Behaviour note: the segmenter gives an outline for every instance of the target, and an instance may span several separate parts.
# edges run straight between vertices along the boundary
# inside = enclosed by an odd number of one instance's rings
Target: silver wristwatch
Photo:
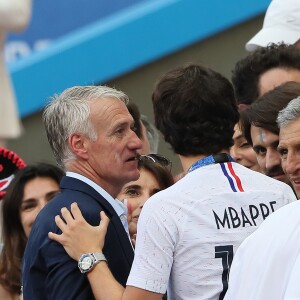
[[[90,271],[93,267],[101,261],[107,261],[103,253],[101,252],[97,253],[89,253],[83,254],[80,258],[78,262],[78,268],[80,269],[81,273],[85,273]]]

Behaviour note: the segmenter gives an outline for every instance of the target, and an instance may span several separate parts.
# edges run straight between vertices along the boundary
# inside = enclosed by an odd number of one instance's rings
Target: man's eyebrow
[[[252,147],[255,152],[259,151],[257,150],[261,148],[266,148],[260,145],[256,145]]]
[[[113,125],[117,127],[118,126],[125,126],[130,122],[122,120],[117,120],[119,121],[115,121],[117,122]]]
[[[291,146],[295,149],[299,150],[300,148],[300,140],[299,142],[293,143]],[[286,149],[288,147],[283,143],[281,144],[279,144],[277,148],[278,150],[278,148],[282,149]]]
[[[125,128],[123,127],[127,127],[129,123],[126,121],[118,121],[114,123],[111,128],[112,128],[113,131],[120,127]],[[131,122],[130,125],[131,127]]]

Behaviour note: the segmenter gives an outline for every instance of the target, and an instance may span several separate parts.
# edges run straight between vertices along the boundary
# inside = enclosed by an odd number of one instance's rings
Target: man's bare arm
[[[103,211],[100,213],[101,221],[98,226],[92,226],[88,224],[82,215],[80,210],[76,203],[71,204],[71,214],[67,208],[62,208],[61,212],[63,217],[63,219],[59,216],[54,217],[57,225],[61,230],[62,234],[56,234],[49,231],[49,238],[58,242],[64,247],[69,256],[78,261],[80,257],[83,253],[96,252],[102,252],[109,219]],[[100,261],[92,270],[87,273],[87,277],[93,290],[94,295],[97,300],[158,300],[162,298],[161,294],[155,293],[131,286],[127,286],[126,289],[115,280],[105,261]]]

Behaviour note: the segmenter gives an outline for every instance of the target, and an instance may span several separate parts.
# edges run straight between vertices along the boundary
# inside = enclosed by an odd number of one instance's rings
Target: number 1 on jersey
[[[215,258],[221,258],[222,260],[222,264],[223,268],[222,277],[223,289],[219,297],[219,300],[223,300],[223,299],[228,288],[228,285],[229,273],[233,258],[233,246],[231,245],[228,245],[224,246],[216,246],[215,249]]]

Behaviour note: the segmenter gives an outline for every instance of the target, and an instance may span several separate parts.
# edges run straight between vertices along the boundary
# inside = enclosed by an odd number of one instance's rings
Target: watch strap
[[[103,253],[102,252],[98,252],[96,253],[88,253],[82,254],[78,262],[78,266],[81,272],[82,273],[86,273],[93,269],[95,265],[99,263],[101,261],[107,261]],[[82,265],[85,263],[87,263],[83,261],[88,258],[89,260],[89,265],[88,265],[84,267]]]
[[[95,260],[95,264],[99,263],[101,261],[107,261],[107,260],[103,253],[102,252],[98,252],[96,253],[92,253],[92,256],[93,254]]]

